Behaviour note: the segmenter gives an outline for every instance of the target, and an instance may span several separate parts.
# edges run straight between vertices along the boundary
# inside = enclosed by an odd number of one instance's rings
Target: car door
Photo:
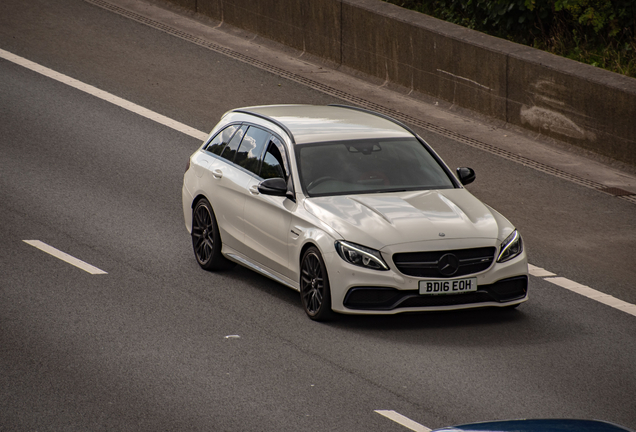
[[[290,234],[291,215],[296,207],[296,203],[288,198],[260,194],[257,188],[260,181],[268,178],[281,177],[288,181],[290,173],[286,151],[281,141],[273,135],[268,138],[266,149],[261,158],[259,177],[251,179],[248,185],[249,194],[244,207],[245,233],[244,241],[250,257],[266,267],[288,277],[292,277],[289,267],[289,258],[288,245]]]
[[[245,125],[231,125],[216,136],[206,148],[207,152],[221,157],[210,157],[211,160],[202,178],[203,187],[214,211],[223,243],[236,250],[243,251],[244,229],[243,213],[245,200],[245,191],[251,176],[236,168],[233,163],[236,152],[249,126]]]

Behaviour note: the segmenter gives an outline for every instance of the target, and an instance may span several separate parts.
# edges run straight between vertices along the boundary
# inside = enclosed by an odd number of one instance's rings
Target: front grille
[[[401,273],[409,276],[420,277],[441,278],[458,277],[483,271],[489,268],[495,260],[496,247],[484,247],[478,248],[457,250],[422,252],[397,253],[393,255],[393,262]],[[440,259],[449,254],[454,255],[458,261],[458,268],[451,274],[440,271]]]
[[[344,299],[344,306],[350,309],[363,310],[391,310],[401,308],[434,307],[443,306],[455,306],[488,302],[506,303],[524,298],[527,292],[528,279],[526,275],[513,278],[505,279],[489,285],[478,285],[478,291],[460,294],[434,295],[420,295],[418,290],[398,290],[393,288],[379,287],[355,287],[350,289]]]

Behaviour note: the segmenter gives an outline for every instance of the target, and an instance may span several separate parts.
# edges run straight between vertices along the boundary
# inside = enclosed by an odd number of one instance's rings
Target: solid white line
[[[126,100],[92,86],[62,74],[4,50],[0,49],[0,57],[31,70],[80,90],[142,116],[178,131],[203,141],[208,138],[208,134],[162,115]]]
[[[432,430],[392,410],[375,410],[375,412],[384,416],[389,419],[394,421],[411,430],[417,432],[429,432]]]
[[[604,293],[562,277],[554,277],[543,279],[549,282],[589,298],[625,312],[632,315],[636,316],[636,305],[631,304]]]
[[[74,257],[63,252],[57,249],[38,240],[22,240],[26,243],[36,248],[57,258],[83,270],[91,274],[106,274],[108,273]]]

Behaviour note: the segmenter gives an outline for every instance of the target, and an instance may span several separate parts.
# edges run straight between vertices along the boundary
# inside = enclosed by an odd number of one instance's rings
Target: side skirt
[[[297,291],[300,291],[299,282],[295,282],[290,279],[271,270],[266,268],[260,264],[252,261],[241,254],[224,245],[223,255],[229,259],[245,267],[288,287]]]

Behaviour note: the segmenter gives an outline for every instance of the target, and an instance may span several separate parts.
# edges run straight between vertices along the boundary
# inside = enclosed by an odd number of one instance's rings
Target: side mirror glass
[[[286,196],[287,192],[287,182],[282,178],[279,177],[267,179],[261,182],[258,186],[258,191],[264,195],[281,196]]]
[[[456,170],[459,179],[463,186],[471,183],[475,180],[476,176],[475,172],[472,168],[466,167],[461,167]]]

